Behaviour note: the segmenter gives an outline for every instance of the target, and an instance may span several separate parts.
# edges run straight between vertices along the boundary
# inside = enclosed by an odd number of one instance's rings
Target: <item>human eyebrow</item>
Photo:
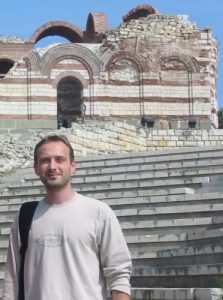
[[[66,160],[66,157],[64,156],[55,156],[54,159],[58,162],[62,162]]]
[[[40,163],[45,163],[50,161],[51,158],[49,157],[43,157],[39,158],[39,160]]]
[[[66,161],[67,158],[66,157],[61,155],[56,155],[58,156],[52,156],[54,157],[49,156],[41,157],[39,158],[39,162],[43,164],[44,163],[49,163],[53,158],[56,162],[61,163],[63,162]]]

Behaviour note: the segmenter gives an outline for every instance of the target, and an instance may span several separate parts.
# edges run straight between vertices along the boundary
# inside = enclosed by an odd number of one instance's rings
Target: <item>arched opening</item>
[[[14,62],[11,61],[6,59],[1,59],[0,62],[0,78],[4,78],[11,68],[13,67],[14,63]]]
[[[69,40],[63,37],[56,35],[52,36],[50,36],[43,38],[36,43],[34,47],[34,48],[38,50],[38,48],[45,48],[49,46],[51,47],[54,46],[61,44],[69,44],[70,42]]]
[[[70,127],[71,123],[76,121],[76,120],[82,116],[83,112],[83,101],[82,92],[83,88],[81,83],[78,79],[71,77],[66,77],[61,80],[58,84],[57,89],[57,109],[58,123],[58,127]]]
[[[62,37],[66,39],[72,43],[81,43],[83,39],[83,33],[81,29],[80,29],[76,26],[67,22],[59,21],[53,21],[55,22],[50,22],[43,25],[35,31],[31,39],[32,42],[37,43],[42,39],[48,37],[53,36],[57,36]]]
[[[155,14],[159,14],[158,10],[157,10],[149,5],[147,4],[142,4],[132,9],[127,15],[123,16],[123,22],[128,22],[134,19],[139,19],[141,17],[147,17],[148,15]]]

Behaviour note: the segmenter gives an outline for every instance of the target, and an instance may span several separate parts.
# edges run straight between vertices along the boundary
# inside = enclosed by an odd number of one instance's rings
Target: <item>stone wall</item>
[[[90,14],[88,21],[87,32],[67,22],[50,22],[44,25],[37,30],[30,41],[21,41],[17,38],[1,38],[0,43],[0,63],[6,59],[14,60],[14,65],[0,82],[0,120],[10,119],[27,120],[49,120],[57,122],[62,118],[74,121],[81,113],[81,104],[85,105],[85,118],[92,118],[113,120],[122,118],[129,119],[138,119],[146,114],[160,120],[186,120],[192,115],[201,120],[209,121],[214,127],[218,127],[217,116],[216,82],[217,74],[218,45],[210,29],[198,29],[196,25],[183,16],[162,15],[146,5],[135,8],[134,17],[130,14],[116,30],[107,29],[104,15],[96,14]],[[34,45],[44,36],[48,36],[48,32],[55,34],[61,34],[70,40],[71,44],[55,44],[42,49],[34,49]],[[77,90],[68,92],[71,98],[67,111],[61,113],[60,104],[60,99],[65,99],[66,95],[61,95],[60,83],[64,80],[75,81]],[[95,27],[98,31],[94,33],[94,25],[96,21],[104,26]],[[147,13],[145,17],[140,17],[142,10]],[[79,99],[72,98],[72,95],[78,95]]]
[[[162,150],[175,148],[215,146],[223,144],[223,130],[218,129],[202,130],[187,129],[183,130],[169,130],[147,129],[121,122],[87,122],[83,124],[72,123],[72,128],[68,129],[61,128],[60,130],[51,131],[35,130],[28,129],[15,133],[1,135],[0,148],[0,174],[9,173],[14,167],[21,168],[33,165],[33,150],[35,145],[43,135],[55,133],[66,135],[72,144],[76,156],[87,156],[141,151],[154,150]]]
[[[178,39],[189,40],[195,35],[198,31],[197,27],[195,23],[189,21],[187,16],[175,16],[167,15],[153,14],[148,17],[140,17],[142,18],[132,20],[129,22],[121,24],[119,28],[115,30],[109,31],[107,38],[108,41],[119,41],[123,39],[135,37],[145,37],[152,41],[159,41],[163,43],[164,39],[168,42]]]

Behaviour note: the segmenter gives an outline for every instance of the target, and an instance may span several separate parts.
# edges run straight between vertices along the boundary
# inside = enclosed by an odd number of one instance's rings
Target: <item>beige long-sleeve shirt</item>
[[[117,219],[112,210],[105,204],[97,200],[85,197],[77,193],[75,198],[62,204],[50,205],[44,200],[40,201],[35,212],[29,235],[29,239],[25,262],[24,273],[25,300],[107,300],[106,285],[109,290],[118,290],[130,295],[130,286],[129,281],[131,269],[131,261],[128,249]],[[20,262],[19,247],[20,249],[20,242],[18,226],[18,215],[12,226],[6,268],[5,279],[3,293],[3,300],[17,300],[18,296],[18,278]]]

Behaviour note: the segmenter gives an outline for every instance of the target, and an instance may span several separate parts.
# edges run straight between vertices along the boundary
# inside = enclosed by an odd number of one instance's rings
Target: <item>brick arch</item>
[[[160,67],[162,64],[171,60],[178,60],[182,62],[186,67],[188,71],[188,72],[195,73],[200,71],[197,61],[192,57],[188,55],[180,53],[170,53],[159,57],[159,63]]]
[[[136,7],[131,10],[124,16],[123,17],[123,22],[128,22],[133,19],[137,19],[141,17],[146,17],[147,15],[154,14],[159,14],[158,10],[157,10],[151,6],[147,4],[143,4]]]
[[[28,54],[28,55],[23,58],[26,63],[29,70],[35,71],[39,71],[40,69],[40,57],[38,53],[33,51]]]
[[[94,54],[88,49],[83,46],[75,44],[71,44],[69,45],[59,45],[52,48],[43,56],[41,63],[41,71],[44,76],[46,76],[50,77],[50,74],[52,69],[55,64],[64,59],[76,59],[81,62],[85,66],[89,73],[89,75],[91,79],[95,76],[99,76],[100,70],[100,63]]]
[[[86,31],[90,33],[96,33],[103,32],[107,30],[108,30],[108,23],[107,16],[103,13],[90,13],[88,16],[86,27]]]
[[[119,51],[115,53],[113,53],[105,59],[104,64],[104,70],[108,71],[108,70],[112,69],[112,66],[115,61],[122,59],[126,59],[132,61],[137,65],[138,69],[139,72],[148,71],[148,66],[144,60],[140,57],[137,55],[127,51]]]
[[[55,21],[53,22],[49,22],[44,24],[34,32],[33,36],[31,38],[31,42],[35,43],[35,44],[42,39],[49,36],[57,35],[66,38],[71,42],[73,43],[78,42],[82,42],[83,40],[83,34],[82,30],[78,27],[68,22],[60,21]]]
[[[56,77],[53,82],[53,87],[56,88],[59,82],[63,79],[67,77],[71,77],[79,80],[82,85],[83,88],[88,88],[89,83],[82,75],[77,72],[71,71],[67,71],[63,72]]]
[[[104,32],[108,30],[108,23],[107,16],[103,13],[90,13],[88,16],[88,17],[86,25],[86,30],[84,33],[84,41],[90,43],[100,43],[103,41],[104,33]]]

